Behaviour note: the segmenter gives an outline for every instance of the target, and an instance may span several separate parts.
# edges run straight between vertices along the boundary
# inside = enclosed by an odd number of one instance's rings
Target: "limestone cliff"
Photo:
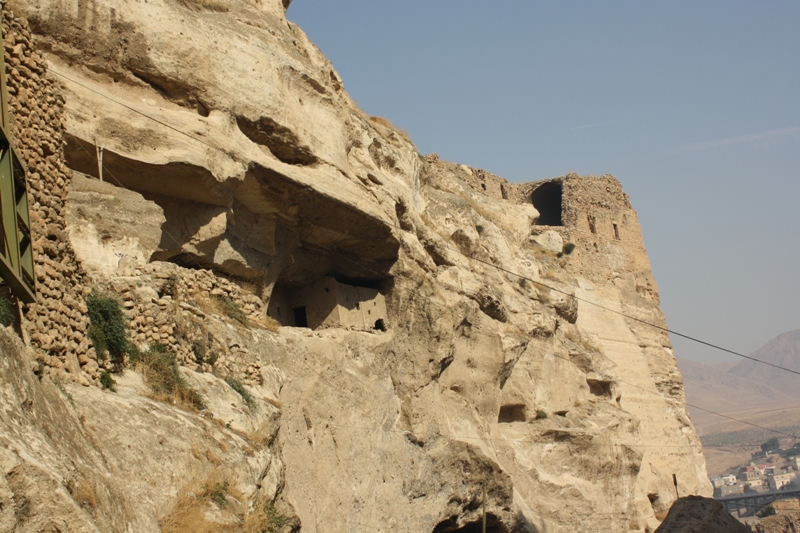
[[[31,172],[41,300],[25,312],[28,348],[3,337],[5,404],[1,522],[11,531],[175,531],[189,500],[201,503],[205,530],[243,531],[255,505],[276,513],[273,531],[475,531],[485,490],[490,532],[654,531],[675,497],[674,474],[681,494],[711,494],[700,444],[686,412],[682,383],[665,331],[646,324],[665,325],[635,212],[616,178],[569,175],[545,182],[513,184],[488,172],[420,155],[410,140],[384,119],[367,116],[354,105],[332,65],[287,17],[281,0],[9,0],[4,32],[15,127]],[[127,359],[116,365],[99,357],[88,337],[85,298],[93,288],[118,295],[139,351],[160,342],[179,356],[182,377],[204,397],[205,409],[194,413],[153,398]],[[116,394],[95,386],[108,371],[115,372]],[[228,383],[243,383],[240,395]]]

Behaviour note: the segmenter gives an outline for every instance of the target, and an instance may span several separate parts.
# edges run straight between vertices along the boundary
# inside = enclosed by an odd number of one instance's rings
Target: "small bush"
[[[116,392],[116,387],[115,389],[116,382],[108,371],[104,370],[100,376],[100,383],[103,389],[110,390],[112,392]]]
[[[538,236],[542,233],[538,230],[535,229],[531,230],[531,236]]]
[[[6,297],[0,297],[0,324],[6,327],[10,325],[14,322],[15,318],[14,306],[10,298]]]
[[[547,414],[544,410],[538,409],[535,412],[536,416],[535,419],[545,419],[549,416]]]
[[[255,409],[255,401],[253,397],[250,393],[240,381],[232,376],[228,376],[224,379],[228,385],[241,396],[248,406]]]
[[[223,314],[240,323],[246,327],[249,327],[249,321],[247,316],[238,303],[227,296],[221,295],[213,297]]]
[[[107,294],[103,294],[93,290],[86,300],[90,324],[88,335],[94,346],[99,359],[105,359],[106,354],[110,354],[113,362],[118,365],[122,364],[124,357],[130,350],[130,344],[127,337],[127,322],[122,311],[120,302],[114,297]]]
[[[72,406],[75,407],[74,399],[71,395],[66,389],[60,379],[57,379],[52,382],[58,389],[67,399]]]
[[[97,504],[97,493],[92,483],[85,479],[81,479],[77,481],[73,478],[71,478],[65,481],[64,485],[76,503],[84,508],[95,508]]]
[[[145,381],[150,387],[156,399],[168,400],[177,405],[196,410],[204,409],[204,403],[202,397],[186,383],[180,374],[175,354],[166,346],[155,342],[147,351],[138,355],[135,360],[137,368],[142,371]]]
[[[169,296],[174,299],[178,296],[179,283],[179,279],[177,275],[173,273],[166,279],[159,292],[161,296]]]
[[[482,234],[484,230],[485,229],[483,225],[476,225],[475,227],[477,232],[480,234]]]
[[[207,351],[207,347],[206,343],[204,339],[197,339],[192,342],[192,351],[195,357],[196,362],[201,365],[206,362]]]
[[[278,533],[289,523],[289,519],[280,513],[272,502],[266,502],[262,500],[257,500],[253,505],[253,509],[246,517],[243,526],[244,533]]]
[[[227,499],[229,488],[229,483],[226,479],[225,481],[219,482],[210,487],[206,485],[205,492],[211,501],[216,504],[220,508],[224,508],[228,503]]]
[[[520,287],[523,288],[523,289],[527,287],[527,282],[526,278],[519,278],[518,282]]]
[[[571,254],[574,250],[576,246],[575,244],[571,243],[565,243],[562,248],[563,254],[567,255]]]

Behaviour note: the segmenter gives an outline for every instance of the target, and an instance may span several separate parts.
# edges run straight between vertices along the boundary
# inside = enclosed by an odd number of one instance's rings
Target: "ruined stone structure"
[[[478,529],[484,488],[490,532],[654,531],[675,497],[672,474],[678,475],[682,491],[710,494],[701,447],[685,409],[682,384],[666,334],[632,319],[665,325],[635,213],[616,178],[571,175],[543,182],[517,185],[479,169],[420,156],[411,141],[387,122],[368,117],[352,102],[330,62],[286,16],[281,0],[203,1],[96,0],[89,9],[80,0],[14,0],[11,7],[33,27],[3,11],[14,133],[29,167],[39,302],[26,310],[27,347],[0,330],[2,396],[0,405],[0,529],[12,531],[167,531],[186,506],[223,479],[244,510],[270,505],[288,517],[283,532],[393,531],[466,532]],[[157,399],[125,360],[115,376],[117,393],[95,387],[102,372],[117,370],[95,356],[83,297],[93,289],[117,295],[126,313],[130,339],[141,351],[159,342],[178,354],[179,376],[203,395],[206,409],[194,413]],[[239,527],[242,518],[209,500],[198,516],[208,531]],[[100,183],[96,147],[103,147],[104,181]],[[231,55],[220,53],[219,34]]]
[[[333,327],[339,327],[366,330],[386,330],[387,320],[385,297],[378,289],[354,286],[339,282],[329,276],[313,284],[295,288],[275,289],[271,294],[268,315],[284,326],[307,327],[314,329]]]
[[[3,13],[3,31],[11,130],[20,154],[27,166],[30,201],[31,228],[38,293],[36,303],[26,306],[23,328],[36,348],[37,358],[48,372],[84,383],[96,383],[99,367],[86,334],[89,325],[83,300],[84,274],[82,267],[76,260],[66,232],[64,213],[71,172],[64,164],[62,148],[62,120],[63,96],[54,80],[48,73],[40,53],[34,49],[29,29],[9,12],[5,2],[0,2]]]

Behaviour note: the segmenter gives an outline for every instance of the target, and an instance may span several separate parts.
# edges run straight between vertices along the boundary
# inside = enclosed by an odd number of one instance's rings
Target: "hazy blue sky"
[[[612,174],[619,178],[638,212],[669,327],[748,354],[779,333],[800,328],[800,60],[800,1],[585,2],[509,0],[366,1],[295,0],[287,12],[332,61],[352,96],[367,113],[386,117],[408,131],[422,153],[436,152],[445,159],[480,167],[516,182],[555,177],[573,171],[583,174]],[[728,360],[727,356],[673,338],[678,356],[709,362]]]

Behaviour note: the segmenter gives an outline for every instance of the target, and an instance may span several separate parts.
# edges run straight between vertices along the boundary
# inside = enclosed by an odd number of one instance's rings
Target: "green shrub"
[[[485,229],[483,225],[476,225],[475,227],[477,232],[481,235],[484,230]]]
[[[214,502],[219,508],[223,508],[228,504],[227,498],[229,487],[229,481],[224,481],[222,482],[216,483],[211,487],[206,486],[205,490],[212,502]]]
[[[568,243],[564,244],[562,249],[563,253],[567,255],[571,254],[574,250],[576,246],[575,244],[571,243]]]
[[[74,399],[71,395],[66,389],[60,379],[56,379],[52,382],[58,389],[67,399],[72,406],[75,407]]]
[[[535,411],[536,415],[535,419],[545,419],[549,416],[547,414],[544,410],[538,409]]]
[[[247,404],[250,408],[255,408],[255,402],[253,397],[250,393],[240,381],[232,376],[227,376],[225,380],[231,388],[239,394]]]
[[[238,303],[227,296],[223,295],[214,296],[214,299],[224,314],[230,318],[240,323],[246,327],[249,327],[249,322],[247,316]]]
[[[123,362],[125,354],[129,352],[130,346],[127,336],[127,321],[123,314],[120,302],[114,296],[103,294],[93,290],[86,300],[89,318],[91,323],[88,334],[100,359],[105,359],[109,353],[113,362],[118,365]]]
[[[521,276],[518,281],[520,287],[524,289],[525,288],[527,287],[527,282],[526,278],[522,278]]]
[[[103,389],[110,390],[112,392],[116,392],[116,387],[115,389],[116,382],[108,371],[104,370],[100,376],[100,383]]]
[[[197,339],[192,342],[192,351],[195,357],[196,362],[201,365],[206,362],[207,348],[206,343],[204,339]]]
[[[265,531],[268,533],[276,533],[282,530],[288,523],[288,519],[275,508],[274,504],[270,502],[263,505],[262,509]]]
[[[150,387],[155,398],[163,400],[168,400],[183,407],[199,410],[204,408],[204,403],[200,394],[189,386],[180,374],[175,354],[166,346],[160,343],[154,343],[147,351],[137,355],[135,359],[137,369],[141,370],[145,381]]]
[[[290,522],[288,518],[280,513],[273,502],[258,497],[250,503],[249,508],[242,525],[244,533],[278,533],[284,529]]]
[[[15,318],[14,306],[10,298],[4,297],[0,297],[0,324],[3,326],[9,326],[14,322]]]

